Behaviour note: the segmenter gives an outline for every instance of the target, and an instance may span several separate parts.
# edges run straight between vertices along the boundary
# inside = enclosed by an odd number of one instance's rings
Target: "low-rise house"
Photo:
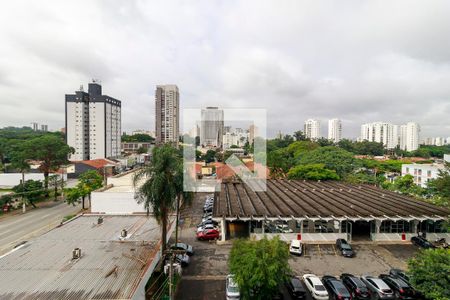
[[[436,179],[439,175],[439,171],[443,170],[445,169],[443,164],[402,164],[402,176],[409,175],[414,176],[414,183],[422,187],[426,187],[429,180]]]

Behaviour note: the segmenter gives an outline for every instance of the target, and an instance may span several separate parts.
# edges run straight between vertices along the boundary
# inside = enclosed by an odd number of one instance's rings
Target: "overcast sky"
[[[0,126],[29,126],[31,122],[48,124],[52,130],[64,127],[64,94],[71,93],[94,78],[101,79],[104,93],[122,101],[122,128],[126,131],[137,129],[154,130],[154,90],[156,84],[175,83],[180,87],[181,108],[197,108],[205,106],[264,108],[268,110],[268,136],[278,132],[289,133],[302,128],[307,117],[322,119],[322,134],[326,135],[328,118],[342,118],[344,137],[357,137],[362,122],[387,121],[399,124],[412,120],[422,125],[422,136],[450,136],[450,1],[274,1],[211,1],[134,1],[130,0],[104,1],[13,1],[3,2],[0,11]]]

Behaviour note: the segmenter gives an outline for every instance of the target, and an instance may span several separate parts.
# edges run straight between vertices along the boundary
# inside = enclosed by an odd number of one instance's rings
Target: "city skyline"
[[[21,126],[35,122],[48,124],[51,131],[64,127],[64,106],[59,99],[70,89],[93,78],[100,78],[114,96],[127,100],[122,103],[123,130],[128,131],[139,128],[154,130],[154,87],[158,84],[168,82],[177,84],[181,91],[181,108],[199,108],[213,105],[225,108],[239,107],[268,109],[268,136],[274,137],[278,131],[291,133],[304,127],[297,120],[305,120],[310,116],[325,120],[338,117],[345,126],[344,138],[357,138],[360,124],[385,120],[398,125],[411,121],[421,124],[423,136],[450,136],[450,88],[445,83],[450,80],[450,45],[438,43],[439,37],[449,36],[450,21],[445,14],[450,4],[441,0],[431,5],[417,1],[392,3],[381,5],[370,2],[331,6],[313,2],[287,2],[282,5],[273,6],[258,2],[259,9],[247,16],[252,3],[191,5],[187,3],[157,3],[119,2],[107,5],[91,2],[55,2],[51,5],[26,4],[19,1],[7,4],[0,17],[3,46],[0,50],[0,126]],[[169,21],[155,11],[171,11],[176,17]],[[102,44],[101,52],[90,44],[93,39]],[[61,16],[79,12],[80,18],[65,18]],[[324,17],[335,25],[333,29],[321,21]],[[236,20],[248,20],[237,26]],[[365,26],[356,26],[362,18]],[[399,16],[396,11],[409,11]],[[78,47],[71,46],[76,39]],[[120,26],[124,21],[128,27]]]

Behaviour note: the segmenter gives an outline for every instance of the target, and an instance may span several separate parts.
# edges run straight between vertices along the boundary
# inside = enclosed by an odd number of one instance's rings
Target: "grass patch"
[[[73,214],[70,214],[72,215],[68,215],[64,216],[63,221],[64,222],[65,222],[75,217],[77,215]]]

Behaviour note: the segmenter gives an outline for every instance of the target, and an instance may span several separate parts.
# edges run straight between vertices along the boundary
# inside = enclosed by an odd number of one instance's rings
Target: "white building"
[[[392,124],[384,122],[372,122],[374,123],[369,123],[361,125],[361,134],[360,139],[372,142],[376,142],[381,143],[388,149],[394,149],[398,144],[398,136],[395,135],[395,132],[399,130]]]
[[[328,121],[328,139],[333,141],[334,143],[338,143],[342,138],[342,123],[340,119],[332,119]]]
[[[175,85],[158,85],[155,92],[155,129],[156,141],[158,144],[165,143],[169,143],[178,144],[179,134],[179,119],[180,115],[179,110],[179,88]]]
[[[88,93],[84,92],[82,88],[74,94],[69,94],[65,95],[66,122],[66,140],[67,144],[75,149],[75,153],[71,155],[70,160],[85,160],[105,158],[112,158],[120,156],[121,150],[121,101],[102,94],[102,87],[98,82],[89,83]]]
[[[402,125],[396,125],[385,122],[374,122],[361,125],[361,133],[360,140],[364,140],[381,143],[388,149],[393,149],[399,146],[401,150],[412,151],[419,149],[419,140],[420,128],[419,124],[412,122]]]
[[[427,187],[427,182],[432,179],[436,179],[439,175],[439,170],[444,170],[444,166],[441,164],[402,164],[402,177],[408,174],[414,176],[414,183],[423,187]]]
[[[201,114],[200,139],[200,144],[205,147],[222,147],[223,142],[224,122],[224,111],[216,107],[207,107],[204,109],[202,109]]]
[[[237,128],[233,130],[230,128],[223,136],[223,149],[229,149],[233,145],[240,147],[244,147],[247,141],[248,142],[249,140],[249,132],[245,131],[241,128]]]
[[[310,139],[319,139],[321,136],[320,131],[321,123],[320,125],[320,120],[314,119],[309,119],[305,121],[304,126],[304,132],[306,137]]]

